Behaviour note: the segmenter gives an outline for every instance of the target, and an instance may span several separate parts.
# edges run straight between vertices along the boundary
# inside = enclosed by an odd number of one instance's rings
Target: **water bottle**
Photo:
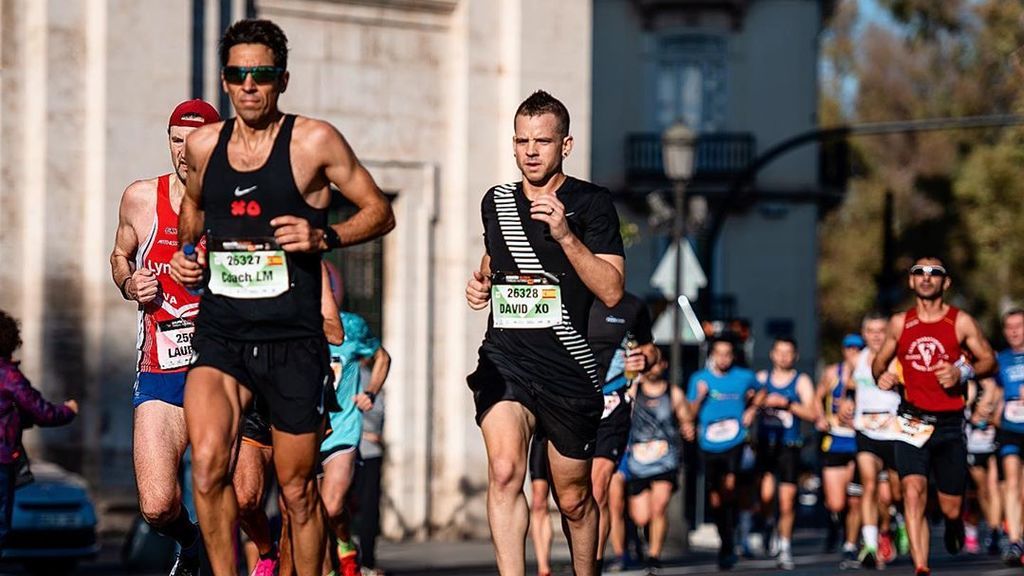
[[[631,352],[640,346],[638,342],[631,333],[627,333],[627,340],[625,345],[626,357],[627,362]],[[637,371],[629,370],[625,370],[623,375],[629,383],[632,383],[638,375]]]
[[[191,243],[185,243],[182,247],[182,252],[186,258],[192,261],[197,261],[198,256],[195,245]],[[195,287],[186,287],[187,293],[197,296],[203,295],[204,290],[200,285]]]

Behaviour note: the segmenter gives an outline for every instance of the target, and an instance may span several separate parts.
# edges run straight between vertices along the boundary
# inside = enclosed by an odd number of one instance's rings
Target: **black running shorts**
[[[895,446],[896,468],[902,479],[912,475],[921,475],[927,479],[931,472],[937,490],[941,493],[954,496],[960,496],[964,494],[967,476],[967,455],[962,418],[948,423],[936,423],[934,431],[929,439],[919,448],[902,441],[897,441]]]
[[[611,460],[617,466],[624,455],[629,436],[631,424],[631,400],[624,389],[620,389],[605,396],[605,403],[616,402],[614,407],[607,416],[601,419],[597,431],[597,444],[594,456]],[[612,396],[617,397],[617,400],[608,397]]]
[[[473,393],[476,410],[476,422],[480,426],[491,407],[502,401],[511,401],[519,403],[532,413],[536,419],[537,428],[536,432],[545,435],[561,455],[574,459],[588,459],[593,457],[596,449],[597,432],[604,404],[603,396],[597,388],[588,396],[572,397],[553,393],[541,382],[524,382],[504,376],[486,354],[481,354],[477,370],[467,377],[467,382]]]
[[[266,404],[270,424],[277,430],[292,434],[302,434],[321,431],[325,414],[325,393],[332,376],[327,343],[323,337],[268,342],[243,342],[224,339],[197,331],[193,341],[193,356],[191,368],[210,367],[229,375],[248,388]],[[326,396],[333,398],[333,393]]]

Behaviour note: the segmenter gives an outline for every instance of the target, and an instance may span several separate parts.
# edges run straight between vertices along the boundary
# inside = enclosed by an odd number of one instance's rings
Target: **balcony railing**
[[[746,133],[716,133],[701,135],[698,139],[695,152],[695,171],[694,178],[700,180],[720,180],[730,178],[748,166],[755,153],[755,141],[753,135]],[[640,133],[628,135],[626,145],[626,164],[628,177],[631,182],[644,181],[665,181],[662,154],[661,133]]]

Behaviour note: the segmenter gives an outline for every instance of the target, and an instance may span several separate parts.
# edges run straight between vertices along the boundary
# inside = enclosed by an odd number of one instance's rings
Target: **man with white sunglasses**
[[[887,390],[902,386],[900,413],[894,424],[897,440],[895,457],[904,495],[905,512],[915,570],[918,576],[930,575],[928,564],[929,528],[924,516],[927,501],[929,472],[933,474],[938,494],[939,507],[945,519],[945,546],[952,555],[958,553],[964,544],[964,527],[961,517],[962,500],[966,482],[966,447],[963,433],[964,417],[964,388],[968,380],[988,376],[996,370],[995,355],[977,323],[970,315],[944,302],[943,295],[952,284],[942,259],[929,255],[917,259],[909,272],[908,284],[915,294],[915,306],[906,312],[895,314],[890,321],[885,342],[873,361],[872,370],[880,389]],[[887,370],[892,358],[897,358],[898,374]]]

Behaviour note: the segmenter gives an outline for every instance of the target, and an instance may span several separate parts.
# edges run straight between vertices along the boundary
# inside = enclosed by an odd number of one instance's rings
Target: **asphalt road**
[[[490,576],[497,575],[489,542],[472,541],[467,542],[382,543],[379,550],[380,564],[390,574],[444,576],[449,575]],[[932,568],[935,575],[1007,576],[1024,574],[1024,568],[1007,568],[996,557],[965,555],[950,557],[943,548],[937,533],[933,542]],[[860,571],[841,572],[838,567],[838,555],[821,553],[821,542],[818,534],[809,531],[799,534],[794,544],[796,569],[788,574],[795,576],[811,575],[852,574]],[[120,564],[118,542],[108,542],[95,560],[82,563],[72,574],[82,576],[166,576],[167,570],[130,570]],[[682,575],[719,574],[713,552],[696,551],[683,558],[668,561],[660,573],[665,576]],[[780,574],[772,559],[741,560],[732,572],[745,575]],[[554,571],[555,576],[571,574],[565,552],[556,545]],[[913,574],[912,566],[908,559],[901,559],[884,570],[890,574]],[[28,574],[21,566],[0,563],[0,576],[24,576]],[[625,576],[643,575],[643,570],[621,572]],[[534,575],[535,569],[531,566],[526,573]]]

